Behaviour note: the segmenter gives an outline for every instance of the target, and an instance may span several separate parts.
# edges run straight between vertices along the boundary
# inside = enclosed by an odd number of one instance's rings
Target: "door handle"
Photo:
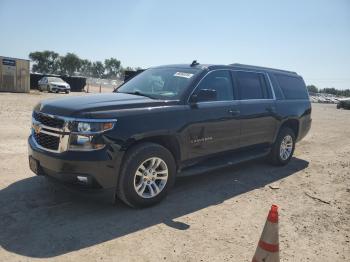
[[[229,109],[228,111],[231,115],[236,116],[240,114],[240,111],[239,110]]]

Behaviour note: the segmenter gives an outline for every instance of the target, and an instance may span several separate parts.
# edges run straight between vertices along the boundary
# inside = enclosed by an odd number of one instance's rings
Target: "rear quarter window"
[[[301,77],[297,77],[279,74],[275,74],[276,79],[281,90],[282,91],[285,98],[290,100],[293,99],[309,99],[305,84],[302,78]]]

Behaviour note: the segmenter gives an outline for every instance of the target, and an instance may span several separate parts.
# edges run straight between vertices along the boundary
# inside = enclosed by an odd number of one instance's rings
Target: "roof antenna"
[[[198,65],[200,64],[196,61],[198,60],[193,60],[193,61],[190,66],[193,67],[197,65]]]

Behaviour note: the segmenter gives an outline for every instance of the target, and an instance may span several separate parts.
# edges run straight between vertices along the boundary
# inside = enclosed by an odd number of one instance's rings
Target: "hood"
[[[34,109],[35,111],[49,114],[72,117],[77,117],[88,116],[90,112],[95,114],[99,111],[117,110],[148,107],[153,106],[161,106],[166,104],[166,102],[162,100],[157,100],[141,96],[129,94],[117,93],[109,93],[105,94],[94,94],[81,96],[77,96],[65,98],[51,99],[44,100],[39,103]]]

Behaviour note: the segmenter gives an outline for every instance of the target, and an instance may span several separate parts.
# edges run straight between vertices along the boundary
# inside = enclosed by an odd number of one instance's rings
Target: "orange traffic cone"
[[[279,247],[278,224],[278,208],[276,205],[272,205],[270,210],[261,236],[254,256],[251,262],[276,262],[280,261],[279,258]]]

